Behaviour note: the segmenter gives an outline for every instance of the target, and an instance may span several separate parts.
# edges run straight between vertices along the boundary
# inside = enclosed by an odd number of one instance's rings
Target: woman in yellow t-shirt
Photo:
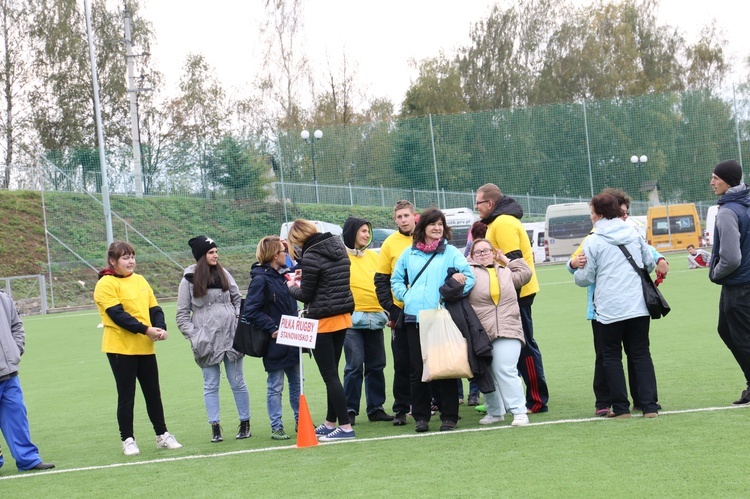
[[[159,306],[148,282],[140,275],[134,273],[135,263],[135,248],[127,242],[115,241],[109,247],[107,256],[108,266],[99,273],[99,279],[94,292],[94,300],[100,313],[104,330],[101,350],[106,353],[116,382],[118,396],[117,417],[124,455],[130,456],[139,454],[133,431],[133,412],[137,379],[145,399],[148,414],[156,434],[156,448],[177,449],[182,447],[167,430],[161,397],[154,342],[166,340],[168,336],[163,312]]]

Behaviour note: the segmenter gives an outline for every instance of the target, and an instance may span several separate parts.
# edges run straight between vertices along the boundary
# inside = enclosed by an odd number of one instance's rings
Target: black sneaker
[[[239,425],[238,434],[236,435],[236,439],[243,439],[251,437],[252,435],[251,433],[249,420],[241,420]]]
[[[378,409],[367,415],[370,422],[388,422],[394,420],[394,416],[386,413],[383,409]]]
[[[396,426],[402,426],[406,425],[407,414],[404,412],[398,412],[393,418],[393,425]]]
[[[415,431],[418,432],[425,432],[429,431],[429,423],[426,421],[417,421],[415,424]]]
[[[737,400],[733,402],[733,405],[746,405],[750,404],[750,388],[743,390],[740,399]]]
[[[211,442],[214,443],[222,442],[223,440],[222,433],[222,429],[219,423],[212,423],[212,435]]]
[[[451,431],[456,429],[457,423],[453,421],[443,421],[440,428],[440,431]]]
[[[469,395],[467,405],[470,406],[478,406],[479,404],[479,395]]]
[[[348,414],[348,416],[351,426],[353,426],[355,425],[355,421],[356,415],[353,411],[349,411]]]

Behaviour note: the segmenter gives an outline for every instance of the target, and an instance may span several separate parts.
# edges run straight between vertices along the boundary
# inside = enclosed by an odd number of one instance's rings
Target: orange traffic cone
[[[309,447],[318,445],[318,442],[308,405],[304,394],[301,393],[299,403],[299,417],[298,424],[297,441],[296,445],[298,448]]]

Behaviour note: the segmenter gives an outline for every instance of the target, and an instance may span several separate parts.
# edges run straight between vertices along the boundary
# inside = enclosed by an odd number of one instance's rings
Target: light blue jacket
[[[594,307],[593,298],[596,286],[595,284],[590,284],[592,285],[587,286],[587,301],[586,320],[595,320],[596,316],[594,312]],[[661,254],[652,246],[648,245],[651,251],[654,262],[658,263],[661,258],[666,258]],[[576,270],[570,266],[570,260],[566,266],[569,273],[574,274]],[[581,244],[583,245],[583,241]]]
[[[437,254],[426,269],[415,283],[414,280],[432,255],[418,250],[414,246],[404,251],[397,261],[391,277],[391,286],[394,297],[398,300],[404,302],[405,322],[419,322],[418,316],[420,310],[434,309],[438,307],[441,298],[439,289],[445,282],[449,268],[454,268],[466,276],[463,292],[466,296],[475,284],[475,278],[467,260],[457,248],[448,244],[443,240],[437,250]],[[408,273],[409,282],[415,284],[411,288],[407,288],[405,281],[406,273]]]
[[[651,250],[634,228],[620,219],[600,219],[594,226],[594,232],[584,240],[583,251],[587,258],[586,265],[574,272],[575,283],[580,286],[596,285],[593,295],[594,318],[599,322],[607,324],[642,316],[650,316],[645,304],[640,277],[628,262],[618,245],[622,244],[626,246],[636,264],[650,272],[655,268],[655,261]]]

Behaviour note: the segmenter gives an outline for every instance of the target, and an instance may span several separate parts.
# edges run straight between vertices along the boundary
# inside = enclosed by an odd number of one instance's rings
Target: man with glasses
[[[523,258],[533,272],[531,280],[521,288],[518,302],[521,314],[521,320],[524,334],[525,344],[521,351],[518,367],[526,385],[526,406],[532,413],[547,412],[549,395],[540,350],[534,338],[531,309],[536,293],[540,290],[535,271],[533,253],[528,235],[520,220],[523,215],[522,207],[512,198],[504,196],[497,185],[489,183],[482,186],[477,190],[475,206],[481,217],[481,221],[488,226],[486,237],[494,248],[501,250],[510,260]]]

